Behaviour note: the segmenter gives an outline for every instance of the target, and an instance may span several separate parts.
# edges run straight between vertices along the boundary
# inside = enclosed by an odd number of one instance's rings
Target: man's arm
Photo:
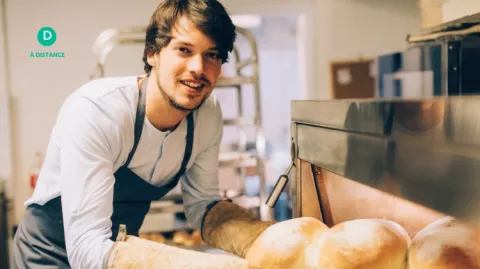
[[[195,227],[200,229],[203,217],[209,205],[214,202],[222,200],[219,190],[219,180],[218,176],[219,166],[219,157],[220,145],[223,134],[223,120],[219,102],[215,101],[212,115],[208,115],[212,127],[207,129],[213,133],[211,141],[204,151],[196,156],[192,167],[188,169],[182,179],[181,184],[185,213],[190,223]],[[198,117],[206,118],[204,114]],[[198,136],[197,132],[195,135]],[[206,101],[210,102],[211,100]]]
[[[217,101],[215,105],[217,109],[214,120],[216,123],[216,133],[210,146],[203,152],[198,154],[192,167],[187,172],[182,181],[182,187],[186,216],[193,226],[200,229],[204,240],[211,245],[244,258],[248,250],[260,234],[267,228],[273,224],[273,222],[265,222],[259,221],[255,215],[246,209],[228,201],[222,201],[222,197],[219,194],[219,181],[218,177],[219,163],[219,150],[223,132],[223,120],[219,105]]]
[[[113,210],[113,187],[114,183],[113,168],[114,153],[107,138],[109,134],[103,129],[111,125],[108,118],[99,106],[86,98],[76,98],[68,101],[63,107],[58,119],[55,129],[56,137],[60,152],[61,190],[62,209],[65,233],[66,249],[69,262],[72,268],[82,268],[102,269],[106,254],[114,243],[110,240],[111,234],[111,222],[110,217]]]

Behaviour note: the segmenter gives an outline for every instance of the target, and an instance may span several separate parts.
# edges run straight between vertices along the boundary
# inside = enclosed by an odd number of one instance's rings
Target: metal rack
[[[237,126],[240,135],[236,152],[220,152],[220,167],[230,167],[237,168],[241,178],[245,176],[245,168],[255,166],[259,178],[260,192],[258,197],[246,197],[244,189],[236,191],[234,197],[230,197],[236,202],[248,208],[258,208],[261,220],[271,220],[273,216],[273,210],[265,205],[267,197],[266,189],[265,162],[265,138],[262,126],[260,95],[258,55],[256,40],[248,30],[237,27],[237,35],[246,39],[250,48],[251,53],[249,57],[242,58],[236,45],[233,49],[232,55],[235,62],[235,74],[231,76],[221,76],[217,81],[216,88],[220,89],[235,88],[238,116],[232,119],[224,119],[224,126]],[[141,45],[145,43],[145,37],[146,27],[140,26],[126,28],[108,29],[100,33],[95,42],[93,48],[96,63],[90,79],[97,79],[105,76],[105,70],[108,56],[115,47],[129,45]],[[254,89],[255,115],[251,117],[244,117],[242,98],[242,87],[246,85],[252,85]],[[149,213],[183,212],[183,207],[178,204],[167,206],[154,202]],[[246,151],[247,139],[245,128],[249,126],[255,128],[255,154],[250,154]],[[162,201],[182,201],[178,194],[170,194],[163,198]],[[253,71],[251,75],[243,75],[241,71],[250,66]],[[226,189],[222,195],[227,196]]]

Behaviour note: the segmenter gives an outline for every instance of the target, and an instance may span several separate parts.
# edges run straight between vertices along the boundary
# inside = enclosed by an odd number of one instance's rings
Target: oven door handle
[[[287,169],[286,173],[280,176],[275,185],[266,202],[267,206],[273,208],[278,200],[286,185],[289,179],[288,176],[291,170],[295,165],[293,161]]]

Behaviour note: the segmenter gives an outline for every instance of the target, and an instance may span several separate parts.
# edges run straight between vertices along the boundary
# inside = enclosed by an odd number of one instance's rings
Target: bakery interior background
[[[421,5],[429,2],[434,8],[448,1],[388,0],[222,0],[238,24],[251,32],[258,46],[261,125],[267,141],[266,172],[266,188],[271,188],[290,162],[289,140],[290,130],[290,101],[301,99],[335,99],[335,85],[353,84],[366,78],[375,96],[376,57],[407,49],[406,36],[419,31],[439,18],[422,12]],[[75,1],[45,0],[40,3],[24,0],[1,0],[0,23],[0,176],[1,188],[9,200],[7,226],[8,235],[24,214],[23,204],[32,192],[31,178],[41,162],[59,108],[65,98],[81,85],[91,79],[95,64],[95,55],[91,49],[102,30],[144,25],[159,1],[112,1]],[[142,45],[114,47],[109,56],[105,76],[142,74]],[[223,183],[226,189],[240,186],[248,188],[255,194],[258,183],[254,171],[241,177],[235,169],[225,168],[219,172],[228,181]],[[450,0],[457,9],[440,10],[440,19],[449,20],[480,10],[478,1]],[[227,91],[217,90],[225,117],[235,118],[237,98]],[[53,27],[56,33],[56,43],[47,49],[37,42],[37,32],[44,26]],[[253,86],[246,85],[243,101],[245,113],[250,116],[255,114],[255,99]],[[226,127],[222,150],[227,153],[240,138],[234,128]],[[337,70],[335,66],[342,63],[363,64],[364,72],[356,73],[348,65]],[[241,53],[251,53],[248,41],[240,39],[237,45]],[[277,218],[289,217],[288,203],[276,210]],[[255,142],[255,131],[249,130],[246,134],[250,149]],[[176,221],[170,216],[158,216],[153,222]],[[54,52],[56,57],[38,57],[42,51]],[[227,64],[223,70],[226,75],[234,72],[234,67]],[[460,7],[469,5],[468,11]],[[247,75],[254,69],[246,69]]]

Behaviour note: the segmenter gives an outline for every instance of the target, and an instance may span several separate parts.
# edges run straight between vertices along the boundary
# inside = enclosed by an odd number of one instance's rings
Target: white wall
[[[10,109],[8,91],[7,92],[8,84],[7,61],[6,44],[4,26],[4,18],[2,10],[2,5],[0,4],[0,150],[0,181],[5,181],[5,185],[7,185],[7,190],[10,194],[13,186],[10,185],[12,176],[12,166],[11,143],[11,136]],[[1,0],[0,3],[3,3]]]
[[[461,18],[465,16],[469,16],[480,12],[480,1],[476,0],[446,0],[442,7],[442,18],[443,22],[447,22],[455,20]]]
[[[6,0],[7,6],[8,37],[11,81],[9,89],[13,100],[12,109],[13,113],[14,163],[16,221],[20,219],[23,213],[23,202],[30,193],[28,189],[28,170],[35,151],[44,151],[59,108],[65,97],[88,79],[95,60],[91,51],[94,40],[101,31],[107,28],[135,25],[145,25],[158,1],[105,0],[99,1],[88,0],[80,1],[44,0],[41,4],[32,0]],[[299,60],[306,63],[306,73],[301,75],[306,77],[307,98],[329,98],[329,84],[328,61],[341,58],[352,58],[360,55],[367,56],[403,49],[406,34],[417,29],[419,24],[418,11],[414,2],[408,1],[354,0],[244,0],[224,0],[226,7],[233,13],[288,14],[292,13],[305,14],[307,41],[301,49],[307,49],[306,57]],[[42,47],[36,41],[36,35],[41,26],[51,25],[57,32],[57,42],[50,50],[65,52],[66,59],[51,59],[29,58],[30,51],[41,51]],[[137,70],[142,71],[141,56],[126,51],[116,52],[116,58],[137,62],[130,67],[124,66],[119,59],[111,62],[115,69],[125,71]],[[290,58],[277,57],[284,63],[288,63]]]
[[[342,58],[352,58],[362,56],[374,56],[376,55],[404,49],[406,45],[405,41],[407,34],[418,31],[420,22],[419,17],[419,12],[415,2],[399,1],[372,0],[362,1],[354,1],[338,0],[334,1],[331,24],[334,25],[331,35],[332,40],[331,59]]]
[[[360,57],[371,57],[405,49],[407,45],[405,41],[407,33],[418,32],[420,24],[419,11],[415,1],[404,0],[400,1],[370,0],[332,0],[330,1],[317,1],[315,24],[315,32],[316,36],[315,41],[317,45],[316,67],[319,71],[315,75],[314,86],[310,90],[310,98],[325,99],[330,98],[330,81],[328,63],[333,60],[352,59]]]

